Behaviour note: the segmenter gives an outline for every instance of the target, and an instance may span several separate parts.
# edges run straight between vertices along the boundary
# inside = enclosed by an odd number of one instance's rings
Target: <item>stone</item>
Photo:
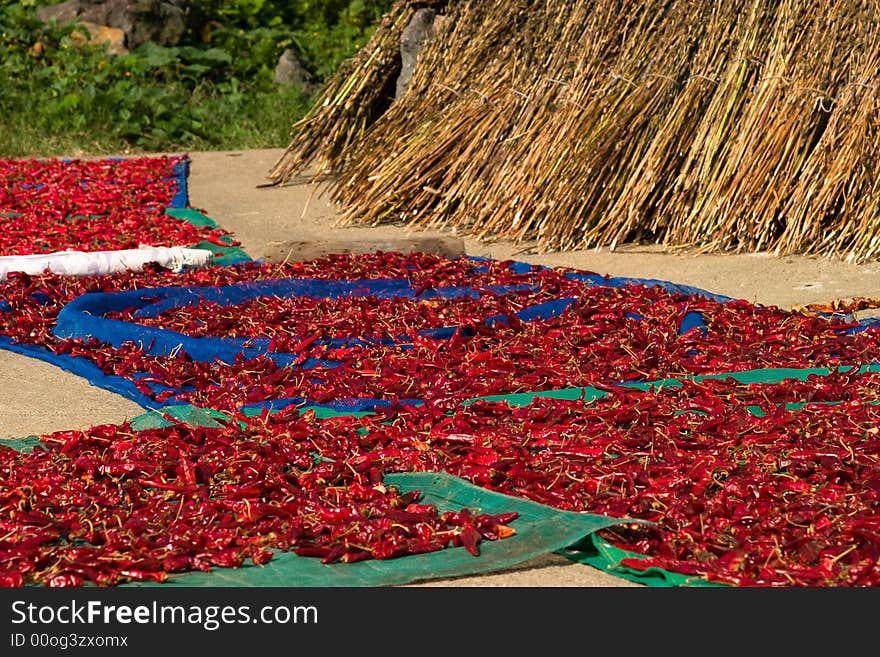
[[[99,25],[86,21],[80,21],[80,24],[88,30],[90,37],[87,42],[91,44],[103,44],[108,54],[115,56],[125,55],[128,51],[125,45],[126,41],[126,35],[121,29],[107,26]],[[84,44],[87,41],[80,31],[75,31],[71,33],[71,40],[77,42],[81,40]]]
[[[54,19],[59,25],[67,23],[75,20],[80,10],[80,0],[68,0],[56,5],[44,6],[37,8],[37,17],[44,23],[48,23]]]
[[[438,236],[440,237],[416,237],[373,239],[339,239],[306,241],[300,240],[273,241],[267,243],[263,260],[267,263],[278,263],[306,261],[334,254],[366,254],[378,252],[425,253],[448,257],[457,257],[465,254],[465,243],[461,237]]]
[[[314,90],[315,84],[315,77],[305,68],[297,54],[296,50],[292,48],[287,48],[280,56],[274,71],[274,83],[281,85],[296,85],[302,87],[305,92],[309,93]]]
[[[54,19],[60,24],[74,21],[121,30],[125,34],[124,47],[132,49],[148,41],[152,41],[161,46],[176,46],[193,22],[190,10],[191,3],[184,0],[67,0],[63,3],[38,9],[38,17],[46,23]],[[112,35],[106,34],[101,39],[110,39]],[[112,36],[116,44],[115,32]]]
[[[396,99],[402,97],[406,90],[414,72],[418,56],[424,45],[434,32],[434,23],[437,16],[434,10],[430,8],[421,8],[416,11],[402,32],[400,41],[401,71],[397,79],[395,97]]]
[[[118,28],[125,32],[127,47],[133,49],[150,40],[160,46],[176,46],[187,29],[186,15],[182,0],[163,1],[159,0],[107,0],[82,6],[78,19]]]

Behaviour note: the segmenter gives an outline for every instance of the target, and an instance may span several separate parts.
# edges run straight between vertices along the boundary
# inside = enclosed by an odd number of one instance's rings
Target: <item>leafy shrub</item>
[[[282,147],[288,143],[290,126],[307,111],[310,99],[304,89],[274,84],[274,67],[283,49],[294,46],[320,83],[368,39],[377,20],[390,6],[390,0],[357,0],[273,2],[262,0],[196,0],[192,10],[201,12],[206,28],[186,35],[179,45],[165,48],[149,41],[125,55],[109,56],[103,46],[87,44],[88,33],[83,26],[42,24],[36,16],[36,6],[47,2],[0,0],[0,122],[9,128],[0,132],[0,156],[45,156],[83,152],[99,153]]]

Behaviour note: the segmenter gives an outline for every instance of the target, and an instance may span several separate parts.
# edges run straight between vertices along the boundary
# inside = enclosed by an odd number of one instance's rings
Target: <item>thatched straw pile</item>
[[[401,220],[417,228],[452,228],[485,239],[535,240],[542,250],[614,246],[634,240],[699,251],[757,251],[816,254],[864,261],[880,254],[880,1],[833,0],[829,2],[732,0],[450,0],[446,2],[397,2],[367,47],[331,81],[308,117],[295,126],[291,145],[268,177],[282,183],[316,162],[318,174],[333,173],[332,196],[343,208],[342,222],[373,224]],[[389,84],[393,84],[399,36],[417,6],[427,5],[446,13],[446,19],[422,53],[406,95],[389,105]]]

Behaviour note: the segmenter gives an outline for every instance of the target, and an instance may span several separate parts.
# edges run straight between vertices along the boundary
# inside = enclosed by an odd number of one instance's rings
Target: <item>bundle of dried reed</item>
[[[880,1],[831,0],[820,7],[804,0],[667,0],[658,3],[641,0],[451,0],[435,4],[447,17],[425,47],[406,93],[379,115],[365,100],[369,81],[386,80],[375,66],[392,67],[400,32],[419,3],[398,3],[351,68],[335,76],[311,117],[295,127],[294,141],[270,176],[282,182],[319,156],[322,171],[333,171],[332,196],[343,208],[342,222],[371,224],[401,220],[415,227],[455,229],[483,239],[535,240],[540,250],[609,247],[632,241],[652,241],[673,249],[817,254],[863,261],[880,255]]]
[[[288,180],[316,161],[318,174],[325,174],[335,169],[347,146],[362,136],[367,127],[388,108],[393,99],[393,90],[400,67],[399,48],[401,33],[415,12],[417,3],[406,0],[398,0],[383,18],[371,37],[354,58],[345,62],[322,89],[315,102],[305,116],[291,127],[292,139],[284,154],[274,166],[268,177],[277,183]]]

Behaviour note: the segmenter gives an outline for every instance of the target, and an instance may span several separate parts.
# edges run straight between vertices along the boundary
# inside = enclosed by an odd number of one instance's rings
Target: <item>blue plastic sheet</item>
[[[195,361],[234,363],[237,357],[252,358],[264,355],[283,367],[290,366],[306,369],[317,367],[332,368],[340,364],[329,360],[307,359],[300,363],[298,354],[269,351],[270,340],[266,338],[190,337],[174,331],[106,318],[106,313],[130,310],[135,318],[151,318],[171,309],[182,308],[208,302],[223,305],[238,305],[257,298],[306,296],[319,299],[333,299],[345,296],[375,296],[381,298],[479,298],[481,291],[467,287],[417,288],[405,279],[326,280],[322,279],[275,279],[213,287],[168,287],[112,293],[88,293],[71,301],[59,314],[53,333],[59,337],[94,338],[116,347],[132,342],[154,356],[167,356],[183,350]],[[256,412],[262,409],[277,409],[292,405],[318,406],[341,412],[368,412],[392,402],[380,399],[343,399],[321,404],[303,397],[291,397],[246,405],[241,410]],[[514,314],[525,322],[558,317],[577,301],[573,296],[533,305]],[[350,338],[319,341],[330,348],[355,345],[368,347],[380,344],[409,348],[412,338],[402,336],[396,339]],[[589,285],[618,287],[633,284],[647,284],[641,279],[612,279],[588,274],[578,278]],[[458,331],[468,334],[468,329],[457,325],[420,331],[421,335],[436,339],[446,339]],[[129,381],[113,385],[114,389],[147,408],[144,395]],[[689,311],[678,328],[682,334],[697,327],[705,333],[702,315]],[[515,290],[537,290],[537,286],[490,286],[489,291],[499,294]],[[109,387],[106,374],[95,377],[95,370],[88,367],[89,380],[102,387]],[[513,262],[508,265],[522,274],[536,270],[531,264]],[[489,326],[508,323],[507,316],[495,315],[484,319]],[[684,293],[680,286],[664,282],[669,291]],[[152,381],[148,386],[156,395],[163,391]],[[631,312],[628,317],[639,320],[641,316]],[[173,395],[185,392],[168,388]],[[421,403],[413,398],[405,403]]]
[[[337,298],[344,295],[363,296],[425,298],[480,297],[481,291],[466,287],[420,289],[403,279],[329,280],[306,279],[276,279],[217,287],[168,287],[113,293],[89,293],[71,301],[60,313],[54,331],[58,337],[95,338],[117,347],[127,342],[136,343],[152,355],[168,355],[183,350],[196,361],[233,363],[237,357],[253,358],[262,355],[272,359],[281,366],[293,366],[299,355],[269,351],[268,338],[189,337],[173,331],[110,319],[104,316],[108,312],[134,309],[136,318],[154,317],[166,310],[198,303],[239,304],[258,297],[310,296],[316,298]],[[46,360],[86,378],[95,385],[118,392],[147,409],[156,405],[151,398],[145,395],[129,380],[105,374],[85,359],[56,354],[44,348],[14,344],[0,336],[0,347]],[[615,278],[588,273],[568,273],[569,277],[594,286],[656,285],[674,293],[700,296],[724,303],[732,299],[696,288],[653,279]],[[300,396],[247,405],[244,409],[277,408],[292,404],[321,406],[345,412],[368,411],[391,402],[377,399],[346,399],[318,405]],[[522,322],[558,317],[577,300],[572,296],[534,305],[515,314]],[[323,341],[329,346],[393,344],[406,349],[408,338],[395,339],[350,338]],[[679,334],[694,330],[708,333],[702,317],[698,312],[686,312],[678,328]],[[444,339],[464,329],[456,325],[419,332],[431,338]],[[331,368],[339,364],[333,361],[310,359],[295,366],[305,369],[321,366]],[[507,262],[515,272],[528,273],[547,268],[516,262]],[[521,285],[510,287],[496,286],[490,290],[496,294],[514,290],[535,290],[536,286]],[[508,317],[495,315],[484,320],[490,325],[507,323]],[[160,385],[150,382],[149,388],[158,394]],[[640,315],[630,312],[627,317],[640,320]],[[471,258],[479,262],[492,262],[484,258]],[[182,392],[168,388],[173,393]]]
[[[172,172],[177,184],[176,192],[168,207],[173,208],[185,208],[189,207],[188,185],[188,179],[190,167],[190,161],[188,157],[183,157],[179,162],[174,165]]]
[[[269,350],[270,339],[264,338],[190,337],[174,331],[106,318],[107,313],[134,310],[133,315],[140,318],[155,317],[166,310],[209,302],[225,305],[238,305],[259,297],[283,298],[304,296],[319,299],[334,299],[345,296],[389,298],[479,298],[480,291],[466,287],[446,287],[421,289],[402,279],[323,280],[311,279],[276,279],[214,287],[169,287],[110,293],[87,293],[68,303],[59,313],[53,333],[60,338],[94,338],[118,348],[125,343],[134,343],[147,353],[158,356],[170,355],[183,350],[195,361],[233,363],[240,354],[250,359],[264,354],[282,366],[293,365],[298,359],[298,355]],[[357,345],[396,344],[396,340],[379,340],[367,338],[320,340],[329,347]],[[332,367],[338,363],[331,361],[310,359],[299,366],[305,369],[321,366]],[[450,335],[459,327],[450,327],[421,332],[430,337],[443,337],[447,331]],[[497,286],[490,289],[496,294],[526,287],[507,288]]]
[[[167,356],[183,350],[195,361],[234,363],[237,357],[253,358],[266,355],[282,367],[296,364],[303,369],[337,366],[335,361],[311,359],[298,363],[298,354],[271,351],[269,338],[190,337],[174,331],[106,318],[107,313],[130,310],[136,318],[150,318],[174,308],[183,308],[205,303],[224,305],[238,305],[257,298],[273,297],[284,298],[303,296],[320,299],[334,299],[344,296],[390,298],[479,298],[481,291],[467,287],[417,288],[405,279],[326,280],[322,279],[276,279],[214,287],[170,287],[110,293],[88,293],[73,300],[59,313],[53,333],[62,338],[94,338],[118,348],[125,343],[134,343],[150,355]],[[533,305],[514,314],[522,321],[535,321],[559,316],[577,300],[573,296]],[[407,347],[411,338],[401,337],[397,339],[352,338],[317,341],[331,348],[356,345],[368,347],[380,344]],[[459,325],[420,331],[421,335],[436,339],[444,339],[463,329]],[[705,330],[700,313],[691,312],[686,315],[679,329],[682,333],[695,327]],[[492,286],[489,291],[499,294],[515,290],[537,289],[529,286]],[[488,325],[507,323],[507,317],[496,315],[485,318]],[[594,284],[602,284],[605,279],[599,278]]]

